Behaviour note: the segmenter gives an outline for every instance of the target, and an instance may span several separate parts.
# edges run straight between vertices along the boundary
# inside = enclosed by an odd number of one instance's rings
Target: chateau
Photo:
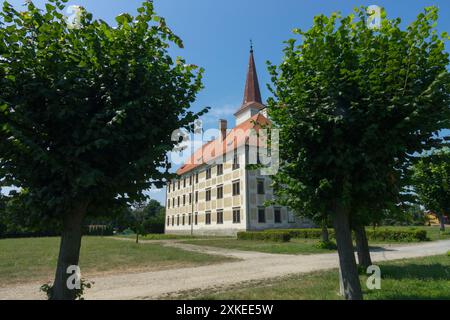
[[[178,169],[177,174],[179,178],[167,184],[165,233],[203,235],[207,234],[216,235],[232,235],[239,231],[262,230],[266,229],[310,227],[310,223],[297,217],[286,207],[274,205],[266,208],[264,203],[273,199],[270,176],[261,174],[261,169],[249,170],[246,165],[250,163],[251,155],[258,147],[249,136],[249,132],[259,130],[265,126],[270,125],[261,96],[253,54],[253,49],[251,49],[243,103],[235,114],[236,126],[228,131],[226,120],[219,120],[219,137],[205,144],[195,152],[188,161]]]

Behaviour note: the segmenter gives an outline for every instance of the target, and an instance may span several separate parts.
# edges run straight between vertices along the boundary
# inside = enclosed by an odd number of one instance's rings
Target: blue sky
[[[234,126],[233,114],[242,102],[249,51],[249,39],[253,40],[255,51],[255,57],[263,98],[265,99],[270,95],[265,85],[270,82],[265,63],[267,61],[277,64],[282,60],[283,41],[292,37],[291,30],[295,28],[307,29],[311,26],[313,17],[323,13],[328,15],[333,12],[340,11],[344,14],[349,14],[355,6],[379,5],[386,9],[388,17],[401,17],[405,25],[411,22],[426,6],[435,5],[440,8],[440,19],[437,30],[450,32],[450,0],[373,0],[369,1],[337,0],[215,0],[154,0],[155,6],[158,15],[165,17],[172,30],[183,39],[185,48],[181,50],[174,48],[170,52],[175,56],[180,55],[189,62],[204,67],[206,71],[204,80],[205,88],[199,95],[193,109],[199,109],[207,105],[213,109],[204,119],[205,128],[216,127],[218,118],[225,118]],[[124,12],[134,14],[143,0],[69,0],[68,5],[81,5],[94,14],[93,16],[114,24],[114,16]],[[160,201],[164,202],[164,192],[151,192],[151,196]],[[19,6],[25,2],[24,0],[9,0],[11,4]],[[42,6],[45,0],[34,0],[35,5]]]

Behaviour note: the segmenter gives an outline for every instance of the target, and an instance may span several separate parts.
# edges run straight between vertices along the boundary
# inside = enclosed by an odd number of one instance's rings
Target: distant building
[[[276,206],[265,207],[264,202],[274,199],[270,176],[261,175],[261,170],[248,170],[246,166],[249,162],[251,152],[255,152],[258,147],[249,136],[250,129],[257,131],[263,126],[270,124],[265,111],[265,107],[262,102],[252,48],[251,50],[243,103],[235,114],[236,126],[231,130],[227,130],[227,121],[219,120],[220,137],[206,144],[194,153],[191,157],[177,172],[179,178],[167,184],[166,205],[166,215],[165,232],[174,234],[221,235],[231,235],[239,231],[262,230],[266,229],[310,227],[310,223],[297,217],[287,208],[283,206]]]

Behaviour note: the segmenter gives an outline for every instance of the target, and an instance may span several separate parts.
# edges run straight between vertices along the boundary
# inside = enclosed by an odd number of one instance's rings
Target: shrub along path
[[[187,250],[200,251],[204,253],[221,254],[242,259],[241,261],[205,266],[129,274],[111,275],[88,279],[95,282],[94,287],[86,292],[86,299],[154,299],[172,293],[189,290],[210,288],[216,286],[224,286],[246,281],[268,279],[293,274],[306,273],[318,270],[328,270],[338,267],[337,253],[325,254],[303,255],[272,254],[257,252],[241,252],[237,250],[203,247],[177,242],[166,242],[165,246],[173,246]],[[450,247],[450,240],[445,240],[411,245],[390,246],[385,249],[381,248],[372,253],[373,262],[390,260],[428,256],[446,253]],[[24,285],[17,287],[0,289],[0,299],[44,299],[43,295],[38,292],[36,285]]]

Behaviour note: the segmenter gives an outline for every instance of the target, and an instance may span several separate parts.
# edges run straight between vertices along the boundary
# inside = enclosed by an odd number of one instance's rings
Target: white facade
[[[238,148],[239,161],[239,169],[230,162],[223,164],[223,171],[221,175],[217,164],[203,165],[173,181],[167,188],[166,213],[166,223],[165,232],[172,234],[211,235],[233,235],[240,231],[312,227],[309,221],[298,219],[288,208],[281,206],[273,206],[265,207],[265,202],[273,199],[273,194],[270,177],[261,175],[259,170],[247,170],[246,166],[248,153],[244,151],[246,147]],[[198,182],[195,181],[198,174]]]
[[[255,119],[268,124],[267,114],[261,98],[252,49],[251,49],[244,95],[243,104],[235,114],[237,130],[233,130],[233,134],[226,134],[226,121],[220,120],[219,129],[222,133],[218,139],[213,142],[219,151],[214,157],[223,158],[221,153],[227,152],[226,157],[229,161],[224,163],[222,172],[220,163],[213,163],[198,165],[188,164],[180,168],[178,179],[167,186],[165,233],[203,235],[207,234],[218,235],[232,235],[239,231],[262,230],[266,229],[312,227],[311,223],[297,218],[284,206],[273,206],[265,207],[266,202],[273,199],[273,192],[270,177],[261,175],[259,170],[248,170],[245,166],[249,163],[250,151],[256,152],[256,148],[247,141],[246,130],[252,129]],[[196,161],[206,159],[201,154],[203,147],[199,154],[195,153],[191,158]],[[224,146],[231,146],[236,149],[223,151]],[[235,166],[232,162],[238,162],[240,166]],[[241,142],[234,143],[236,139]],[[255,154],[252,158],[257,159]]]

